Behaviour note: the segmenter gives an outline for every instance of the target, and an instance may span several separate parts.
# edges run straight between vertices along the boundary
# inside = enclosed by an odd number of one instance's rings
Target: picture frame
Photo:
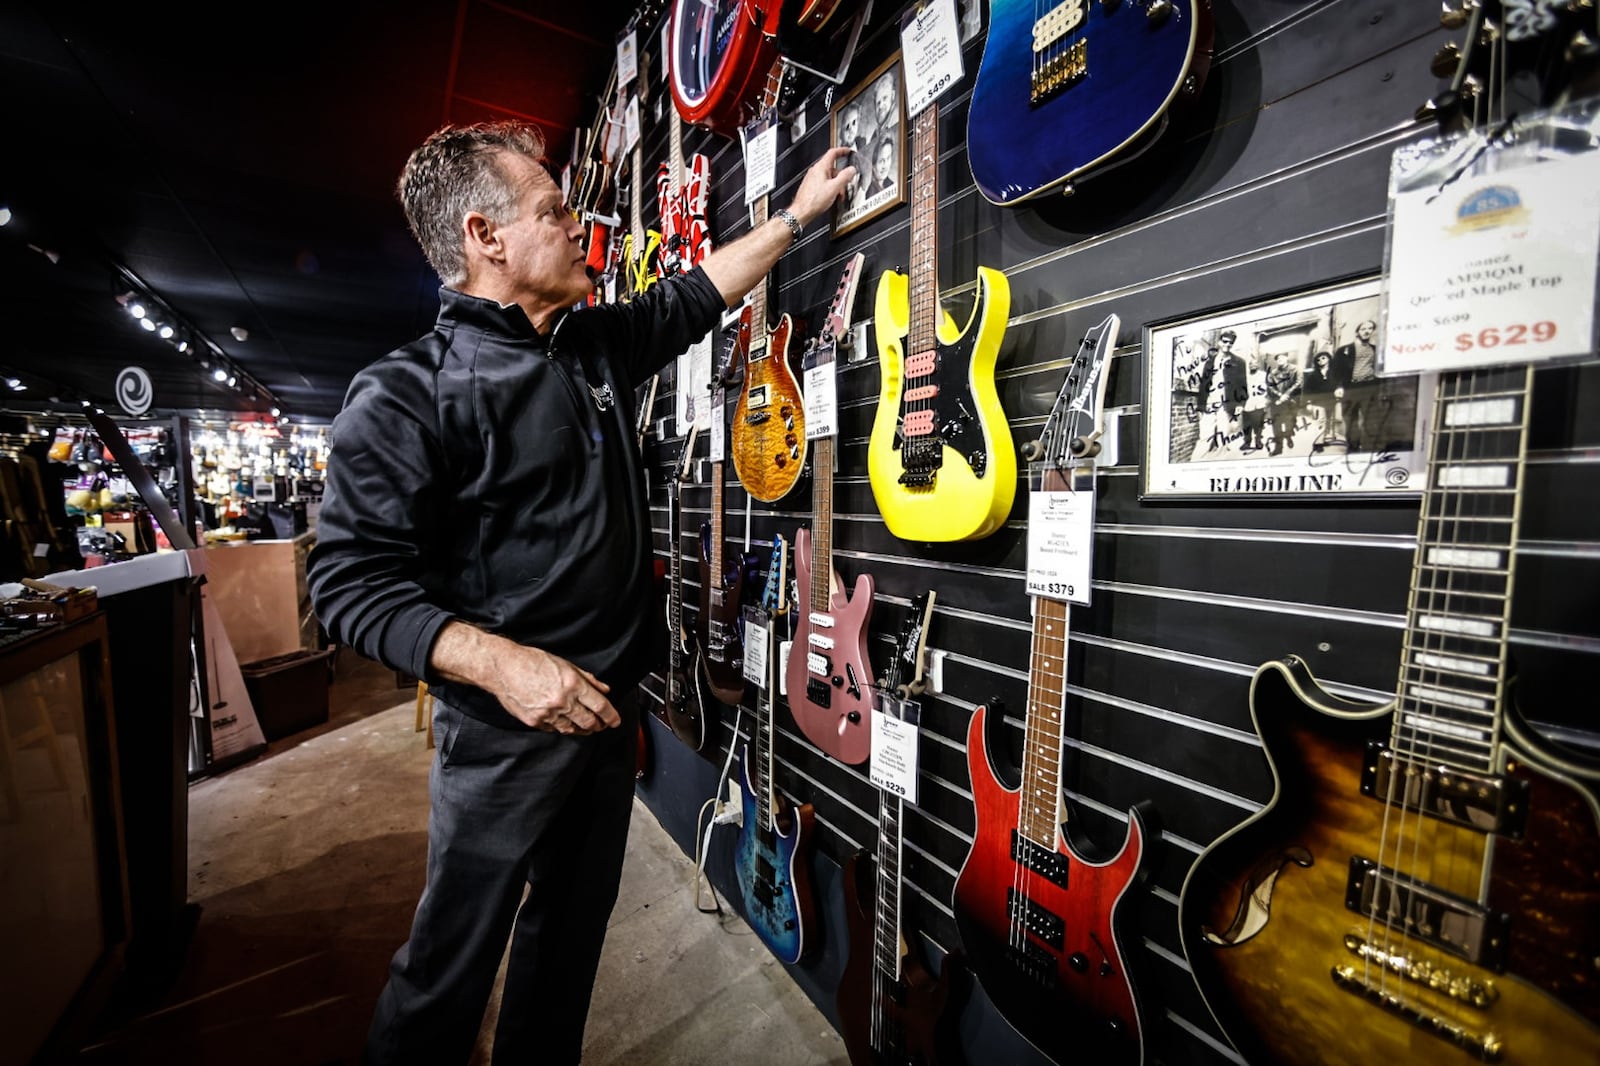
[[[832,236],[838,236],[855,229],[907,201],[906,117],[900,53],[895,53],[840,98],[830,115],[830,144],[853,149],[840,166],[857,166],[857,175],[832,213]]]
[[[1374,276],[1145,326],[1144,478],[1140,497],[1203,498],[1418,497],[1426,483],[1427,427],[1437,375],[1379,376],[1381,278]]]

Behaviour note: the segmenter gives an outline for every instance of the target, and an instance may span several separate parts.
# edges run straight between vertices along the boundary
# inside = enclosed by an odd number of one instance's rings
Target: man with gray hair
[[[628,303],[578,307],[592,289],[580,225],[547,168],[542,138],[531,124],[500,122],[439,129],[411,154],[397,187],[410,227],[442,284],[435,328],[360,371],[335,422],[318,541],[309,562],[310,588],[319,617],[336,640],[427,683],[437,696],[426,881],[408,940],[395,955],[368,1034],[366,1063],[467,1063],[503,956],[510,945],[493,1062],[577,1063],[608,915],[617,896],[633,796],[638,683],[664,643],[654,598],[649,511],[630,402],[637,386],[706,332],[766,274],[801,231],[834,203],[853,174],[834,167],[846,151],[833,148],[806,172],[789,206],[683,275],[660,283]]]

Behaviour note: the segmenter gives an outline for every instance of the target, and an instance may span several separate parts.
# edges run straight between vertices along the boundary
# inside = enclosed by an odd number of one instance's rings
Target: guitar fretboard
[[[711,583],[710,588],[720,588],[723,572],[723,518],[724,496],[723,460],[719,459],[712,464],[711,482],[712,486],[710,548],[710,561],[709,574],[702,576],[702,580]]]
[[[1069,605],[1063,601],[1037,596],[1033,598],[1032,646],[1024,744],[1018,830],[1022,835],[1045,850],[1055,852],[1059,826],[1060,765],[1063,737],[1065,661],[1068,641]]]
[[[671,546],[668,614],[669,620],[669,648],[671,671],[668,685],[682,666],[682,652],[679,637],[681,626],[682,553],[681,548],[681,491],[673,471],[674,482],[669,488],[669,533]],[[677,692],[670,692],[670,696],[676,698]]]
[[[934,349],[937,344],[938,307],[937,228],[938,105],[930,104],[916,117],[912,139],[911,206],[909,292],[910,301],[909,355]]]
[[[832,577],[831,546],[833,523],[833,488],[834,440],[830,435],[811,441],[813,472],[813,505],[810,592],[810,607],[813,612],[832,612]]]
[[[1442,375],[1434,403],[1427,487],[1420,505],[1418,538],[1391,744],[1397,752],[1464,769],[1492,772],[1500,736],[1506,648],[1527,430],[1531,366],[1450,372]]]
[[[875,908],[874,953],[875,968],[874,1001],[881,1004],[884,989],[879,986],[885,982],[898,982],[901,975],[900,929],[902,826],[903,800],[880,791]]]
[[[764,833],[770,833],[774,826],[775,797],[772,790],[773,772],[772,720],[774,694],[776,690],[776,653],[774,637],[774,623],[769,619],[767,626],[767,649],[766,684],[758,697],[755,733],[755,768],[753,784],[757,792],[756,798],[759,829]]]

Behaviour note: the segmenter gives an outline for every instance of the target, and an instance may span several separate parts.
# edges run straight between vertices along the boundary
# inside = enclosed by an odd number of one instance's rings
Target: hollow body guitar
[[[840,978],[836,1000],[842,1036],[853,1066],[954,1066],[961,1061],[956,1029],[958,979],[964,971],[960,949],[948,953],[937,977],[932,975],[911,943],[918,938],[904,926],[901,907],[904,799],[880,789],[876,861],[863,849],[847,859],[843,883],[849,954]],[[882,687],[885,692],[906,700],[923,692],[923,670],[927,629],[936,595],[930,590],[915,597]]]
[[[1054,1062],[1135,1063],[1144,1061],[1143,1006],[1128,959],[1133,888],[1147,876],[1156,830],[1153,809],[1143,801],[1131,809],[1122,846],[1105,858],[1075,827],[1060,787],[1070,606],[1063,600],[1033,597],[1032,648],[1020,788],[1002,785],[990,737],[1001,729],[999,712],[980,706],[969,724],[967,746],[976,820],[975,840],[955,885],[955,910],[962,943],[975,975],[1007,1022]],[[1092,486],[1093,464],[1075,465],[1098,452],[1099,411],[1105,385],[1100,369],[1115,343],[1118,322],[1113,315],[1085,337],[1033,454],[1046,460],[1041,487],[1064,492],[1082,475]]]
[[[1179,920],[1184,947],[1207,1003],[1231,1040],[1251,1063],[1500,1062],[1511,1064],[1600,1062],[1600,763],[1545,742],[1508,703],[1505,662],[1531,370],[1519,368],[1447,372],[1439,382],[1397,699],[1382,705],[1358,704],[1327,693],[1297,656],[1265,663],[1252,680],[1249,705],[1276,785],[1269,805],[1204,851],[1182,886]]]
[[[906,540],[945,542],[983,538],[999,529],[1009,515],[1016,491],[1016,462],[1010,430],[995,388],[994,369],[1009,309],[1009,284],[1003,273],[979,267],[976,304],[964,330],[941,308],[938,295],[936,224],[937,104],[930,104],[916,118],[913,133],[911,276],[887,270],[880,279],[875,304],[875,329],[880,365],[880,393],[868,450],[869,480],[880,512],[892,534]]]
[[[787,548],[781,537],[775,537],[763,605],[767,607],[765,683],[758,694],[756,720],[751,744],[746,745],[741,756],[744,790],[741,799],[742,822],[735,852],[736,870],[745,906],[745,920],[780,961],[794,964],[808,951],[816,915],[810,871],[814,814],[811,804],[792,805],[776,791],[773,775],[774,704],[776,685],[777,634],[776,618],[786,611],[783,588],[786,581]]]
[[[805,599],[800,608],[785,676],[788,703],[804,736],[832,757],[851,765],[865,763],[871,754],[872,672],[868,656],[868,626],[873,604],[874,579],[868,574],[858,574],[853,592],[848,593],[833,564],[832,542],[835,439],[828,435],[813,441],[813,512],[811,529],[798,529],[795,542],[796,583]],[[859,253],[845,266],[827,323],[817,343],[828,351],[828,371],[837,339],[847,335],[848,322],[864,254]]]
[[[1212,46],[1211,0],[1181,0],[1160,4],[1083,3],[1079,0],[992,0],[984,53],[973,88],[967,128],[968,156],[977,188],[993,204],[1015,204],[1053,190],[1117,158],[1130,158],[1149,146],[1165,127],[1172,108],[1195,98],[1209,66]]]

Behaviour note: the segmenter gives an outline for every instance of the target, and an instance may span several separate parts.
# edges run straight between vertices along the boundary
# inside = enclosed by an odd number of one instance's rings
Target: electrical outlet
[[[1120,412],[1104,412],[1102,419],[1103,433],[1099,441],[1102,450],[1095,461],[1098,466],[1105,467],[1117,465],[1118,460],[1119,422]]]
[[[930,649],[926,674],[927,685],[931,690],[942,693],[944,689],[943,680],[943,671],[946,654],[944,650]]]
[[[726,805],[736,811],[742,809],[742,789],[738,781],[730,777],[727,783],[727,796]]]
[[[787,664],[793,641],[781,641],[778,650],[779,656],[777,678],[778,693],[787,697],[786,681],[787,673]]]
[[[848,361],[853,362],[864,361],[869,353],[867,332],[869,324],[865,321],[855,323],[851,330],[851,348]]]

